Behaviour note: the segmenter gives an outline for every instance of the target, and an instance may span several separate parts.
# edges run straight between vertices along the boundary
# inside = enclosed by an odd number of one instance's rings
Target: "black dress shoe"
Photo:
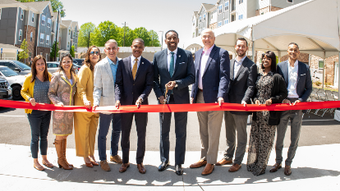
[[[183,170],[181,166],[182,165],[175,165],[175,173],[178,175],[182,175],[183,174]]]
[[[163,162],[159,165],[158,170],[159,171],[164,171],[169,165],[169,163],[167,162]]]

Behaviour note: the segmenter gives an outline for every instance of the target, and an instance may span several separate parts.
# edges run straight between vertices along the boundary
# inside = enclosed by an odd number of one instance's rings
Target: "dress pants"
[[[247,130],[246,132],[248,115],[240,115],[234,114],[228,111],[225,111],[225,124],[226,132],[227,146],[226,150],[224,154],[225,159],[232,159],[235,151],[236,135],[236,131],[237,133],[237,144],[234,162],[235,163],[240,165],[242,162],[245,153],[247,142]]]
[[[217,161],[218,150],[220,133],[221,129],[221,126],[223,118],[223,111],[209,111],[205,112],[197,112],[197,114],[199,122],[200,129],[201,147],[201,158],[207,160],[207,163],[211,164],[215,164]],[[203,92],[200,90],[198,90],[197,97],[197,103],[205,103],[204,101]]]
[[[123,113],[121,114],[122,132],[122,137],[121,144],[123,156],[123,163],[128,163],[129,161],[130,140],[130,135],[133,117],[134,115],[135,117],[135,121],[138,139],[137,142],[137,151],[136,160],[137,164],[141,164],[143,161],[145,150],[145,139],[146,133],[147,117],[148,117],[147,113]]]
[[[79,156],[83,157],[92,156],[94,155],[94,150],[96,135],[97,131],[99,114],[89,113],[75,112],[74,115],[74,123],[75,135],[76,151],[76,155]]]
[[[38,159],[39,138],[40,140],[40,149],[41,155],[47,155],[47,145],[48,147],[47,138],[49,128],[51,116],[51,112],[49,111],[45,111],[33,110],[31,114],[27,114],[31,129],[31,145],[30,145],[32,157],[36,159],[37,157]]]
[[[280,120],[280,124],[277,126],[277,130],[276,151],[276,163],[281,163],[283,159],[282,156],[283,143],[288,124],[290,118],[291,122],[291,143],[288,150],[288,155],[286,160],[285,163],[286,166],[291,166],[292,161],[295,155],[298,145],[300,134],[302,122],[302,118],[303,114],[302,110],[291,110],[282,112]],[[297,99],[288,99],[292,102],[293,102]]]
[[[110,124],[112,121],[112,126],[111,145],[111,150],[110,152],[112,156],[113,156],[117,155],[119,138],[120,138],[121,124],[121,114],[102,114],[101,112],[100,117],[99,125],[98,140],[98,148],[100,160],[102,161],[106,160],[106,139]]]
[[[187,116],[187,112],[176,112],[175,114],[174,112],[175,122],[176,143],[175,152],[175,165],[184,164],[185,157],[186,143],[186,138]],[[171,121],[171,119],[172,113],[160,113],[160,157],[162,162],[164,162],[168,163],[169,161],[169,146],[170,148],[169,136]],[[172,95],[171,95],[169,103],[171,104],[175,104],[175,102]]]

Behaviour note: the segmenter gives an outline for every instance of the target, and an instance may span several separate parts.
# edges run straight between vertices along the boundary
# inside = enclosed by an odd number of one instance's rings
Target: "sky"
[[[194,11],[198,11],[203,3],[215,4],[218,0],[139,0],[62,0],[66,14],[66,16],[62,19],[69,20],[78,21],[79,28],[83,23],[91,22],[97,26],[102,22],[109,20],[118,26],[122,27],[124,22],[126,22],[128,27],[132,29],[140,27],[144,27],[148,30],[152,30],[157,31],[161,41],[161,31],[165,32],[171,29],[176,30],[179,34],[179,47],[183,48],[185,42],[191,39],[192,35],[192,16]],[[164,35],[163,38],[163,47],[165,47],[164,40]]]

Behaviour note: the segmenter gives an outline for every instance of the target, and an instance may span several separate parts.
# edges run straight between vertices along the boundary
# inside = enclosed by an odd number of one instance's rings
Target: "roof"
[[[20,3],[14,0],[0,0],[0,4],[7,4]]]
[[[49,1],[42,1],[40,2],[24,2],[23,4],[34,8],[37,9],[37,10],[42,12],[50,3]],[[52,12],[53,12],[52,8],[51,11]]]
[[[27,9],[32,11],[41,13],[47,7],[45,6],[49,6],[51,13],[53,13],[53,9],[52,9],[50,1],[34,2],[19,2],[15,0],[0,0],[0,7],[20,7],[26,10],[28,10]]]
[[[79,31],[78,22],[76,21],[72,21],[72,28],[73,30],[76,26],[77,27],[77,31]]]
[[[73,20],[62,20],[61,23],[63,25],[66,27],[69,27],[71,25],[72,21]]]
[[[202,3],[203,6],[207,11],[215,7],[215,5],[214,4],[210,4]]]

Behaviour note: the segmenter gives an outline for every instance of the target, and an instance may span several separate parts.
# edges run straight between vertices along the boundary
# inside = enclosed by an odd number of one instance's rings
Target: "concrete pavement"
[[[230,165],[215,168],[214,172],[210,175],[206,176],[201,175],[203,168],[195,169],[189,169],[189,165],[199,159],[200,151],[188,151],[186,154],[186,160],[184,166],[184,176],[177,176],[174,172],[174,163],[164,172],[158,172],[157,167],[159,164],[159,152],[155,151],[147,151],[145,157],[144,163],[148,173],[143,175],[138,172],[135,162],[135,151],[131,151],[130,158],[131,166],[125,173],[118,173],[120,165],[116,164],[110,162],[111,172],[105,172],[98,167],[90,168],[86,167],[83,163],[83,159],[75,156],[75,150],[72,148],[67,149],[67,160],[75,166],[74,170],[68,171],[55,167],[51,169],[46,168],[45,171],[38,171],[34,169],[29,146],[25,146],[6,144],[0,144],[1,159],[0,168],[0,190],[102,190],[154,190],[158,189],[167,190],[220,190],[224,189],[251,190],[340,190],[340,166],[338,162],[340,158],[340,144],[335,144],[299,147],[295,158],[292,165],[292,176],[285,176],[282,169],[275,173],[269,173],[269,170],[275,162],[275,152],[272,150],[266,173],[263,175],[256,177],[246,170],[246,157],[244,157],[243,166],[238,172],[232,173],[228,172]],[[54,148],[49,148],[48,153],[49,160],[55,165],[57,165],[57,156]],[[171,158],[174,159],[174,152],[171,150]],[[284,157],[286,156],[287,148],[284,148]],[[223,153],[219,151],[219,158],[221,158]]]

